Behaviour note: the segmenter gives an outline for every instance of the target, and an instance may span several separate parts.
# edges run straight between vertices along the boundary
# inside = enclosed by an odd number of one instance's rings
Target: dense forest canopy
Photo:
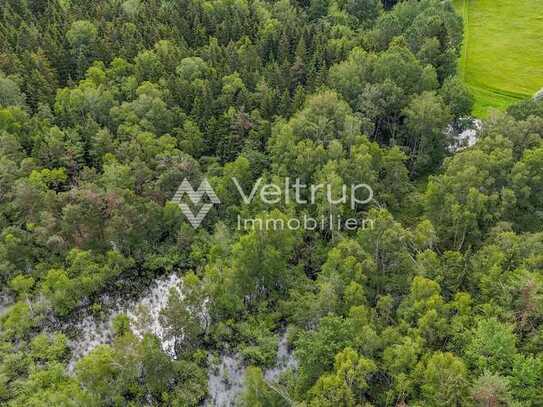
[[[241,406],[543,406],[543,102],[525,101],[484,121],[475,146],[453,149],[454,137],[468,125],[473,99],[455,73],[463,37],[461,20],[448,0],[303,0],[299,1],[229,0],[2,0],[0,18],[0,286],[8,302],[0,314],[0,404],[10,406],[198,406],[208,398],[208,373],[221,355],[237,355],[246,368],[243,389],[234,402]],[[182,294],[173,289],[160,317],[167,336],[175,342],[174,355],[166,353],[152,332],[137,336],[127,315],[115,317],[113,339],[73,362],[70,344],[77,334],[70,324],[84,312],[103,319],[102,295],[137,295],[156,278],[176,271],[182,278]],[[363,182],[373,187],[374,201],[360,208],[342,202],[332,207],[322,198],[306,206],[290,202],[244,204],[231,181],[235,177],[248,192],[258,180],[281,183],[288,177],[308,184],[349,185]],[[238,215],[258,219],[331,215],[370,217],[375,227],[355,230],[237,230]],[[183,179],[208,180],[220,199],[199,228],[193,228],[172,198]],[[262,373],[275,364],[279,337],[285,333],[296,366],[272,381]]]

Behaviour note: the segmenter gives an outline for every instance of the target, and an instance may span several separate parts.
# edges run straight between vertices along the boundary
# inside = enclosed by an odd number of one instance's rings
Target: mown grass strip
[[[519,100],[530,97],[543,87],[543,18],[543,0],[455,0],[454,3],[459,13],[463,16],[465,29],[464,44],[459,65],[459,75],[473,91],[475,98],[474,114],[478,116],[486,116],[492,108],[503,109]]]

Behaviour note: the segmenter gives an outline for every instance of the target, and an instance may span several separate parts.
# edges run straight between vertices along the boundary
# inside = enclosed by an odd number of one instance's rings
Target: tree
[[[468,116],[471,113],[474,101],[472,96],[467,88],[458,77],[454,76],[448,78],[444,81],[443,85],[439,92],[447,106],[448,106],[454,118],[457,119]]]
[[[207,384],[210,366],[228,373],[231,357],[239,358],[246,373],[244,388],[235,403],[248,406],[454,406],[543,405],[543,333],[542,216],[543,110],[540,95],[483,120],[474,146],[458,150],[447,138],[462,128],[474,102],[456,72],[462,44],[462,21],[449,0],[290,0],[270,1],[224,0],[203,1],[143,0],[3,0],[0,15],[0,310],[0,406],[202,406],[214,382]],[[221,200],[196,230],[171,198],[185,178],[195,187],[206,177]],[[79,357],[79,317],[98,318],[113,329],[110,340]],[[152,311],[139,299],[157,277],[176,272],[183,280]],[[358,219],[357,230],[327,228],[328,215]],[[137,305],[134,319],[116,311],[115,300],[131,297]],[[372,189],[369,202],[348,202],[353,188],[364,183]],[[255,184],[256,199],[245,205],[232,178],[249,194]],[[325,226],[302,224],[305,218],[324,217]],[[303,185],[300,202],[294,199],[294,182]],[[149,333],[151,323],[159,322],[160,338]],[[369,198],[369,189],[355,193],[357,199]],[[241,387],[229,379],[231,395]],[[268,203],[257,195],[272,191]]]
[[[421,391],[423,399],[426,405],[434,407],[446,405],[451,406],[460,406],[465,405],[467,392],[467,369],[462,360],[450,353],[435,352],[428,360],[422,374],[421,387]]]
[[[521,160],[516,163],[512,171],[512,188],[515,194],[517,205],[516,211],[517,215],[516,223],[519,223],[524,230],[539,230],[542,220],[542,215],[543,190],[541,187],[541,176],[543,169],[543,147],[531,150],[526,150]]]
[[[161,312],[161,320],[166,328],[166,333],[170,339],[177,339],[176,350],[180,353],[189,353],[200,345],[203,336],[206,332],[208,328],[208,318],[202,284],[197,276],[191,272],[183,276],[180,291],[177,287],[171,288],[168,298],[168,302],[165,308]]]
[[[428,218],[432,223],[445,247],[455,250],[459,250],[470,246],[479,245],[485,238],[491,226],[500,220],[503,213],[514,201],[509,188],[504,188],[508,183],[509,176],[513,163],[511,143],[501,136],[495,136],[481,141],[477,148],[463,151],[445,162],[443,174],[436,176],[432,176],[425,191],[425,211]]]
[[[95,43],[97,36],[97,28],[91,21],[85,20],[80,20],[73,22],[66,34],[66,38],[71,46],[71,50],[75,66],[76,76],[81,77],[90,63],[95,51]]]
[[[4,76],[0,71],[0,107],[17,106],[24,106],[24,96],[21,92],[19,87],[17,83],[11,79]]]
[[[334,369],[333,373],[321,376],[317,382],[310,391],[310,398],[309,405],[317,407],[322,406],[322,407],[334,404],[345,406],[352,406],[361,405],[367,400],[365,394],[369,386],[368,380],[377,369],[376,364],[370,359],[365,358],[359,355],[351,348],[347,347],[346,349],[336,355]]]
[[[282,407],[291,405],[291,401],[286,394],[284,394],[282,390],[267,382],[259,368],[250,366],[245,372],[244,389],[239,398],[239,405],[245,407]]]
[[[345,348],[352,345],[355,333],[353,322],[349,320],[333,316],[325,316],[320,321],[319,327],[314,331],[299,336],[296,345],[295,355],[299,362],[299,367],[298,384],[302,394],[309,390],[322,374],[333,367],[335,355]]]
[[[67,355],[69,350],[68,347],[68,338],[63,334],[57,333],[50,335],[43,333],[34,337],[30,343],[31,349],[31,355],[34,360],[50,362],[55,361],[62,361]]]
[[[427,172],[437,167],[445,157],[448,141],[445,135],[445,130],[451,119],[450,113],[443,101],[441,97],[429,92],[424,92],[420,96],[416,96],[403,111],[406,117],[407,123],[406,128],[408,133],[407,138],[407,143],[410,149],[411,169],[411,174]]]
[[[289,229],[287,225],[288,218],[277,209],[258,218],[257,226],[248,233],[242,236],[232,247],[232,263],[234,274],[234,289],[245,299],[246,303],[250,304],[259,299],[269,297],[273,298],[284,295],[292,278],[288,262],[293,253],[298,241],[298,235],[297,231]],[[269,227],[270,221],[285,225],[277,230]]]
[[[329,0],[312,0],[309,7],[308,12],[309,18],[312,20],[316,20],[320,18],[325,16],[327,14],[329,5]]]
[[[346,4],[345,9],[349,14],[357,18],[360,24],[364,26],[371,26],[374,21],[380,14],[382,10],[382,5],[380,0],[362,1],[364,0],[349,0]]]
[[[475,369],[481,373],[486,372],[501,374],[510,374],[512,367],[514,358],[517,352],[516,341],[512,326],[500,322],[494,318],[489,319],[482,319],[478,321],[477,326],[473,331],[472,338],[466,349],[466,358]]]
[[[479,406],[493,406],[497,407],[510,405],[512,400],[507,379],[502,376],[496,375],[492,375],[487,373],[477,379],[472,388],[472,397]]]
[[[511,376],[508,381],[510,385],[511,392],[515,400],[520,400],[525,403],[535,405],[543,400],[543,394],[542,390],[543,382],[543,359],[540,357],[521,355],[517,355],[514,360]]]
[[[423,352],[422,340],[418,337],[414,338],[408,337],[398,338],[398,343],[394,343],[384,349],[383,354],[383,369],[392,379],[392,383],[386,395],[387,403],[391,400],[397,400],[401,402],[410,398],[414,395],[418,376],[413,375],[420,357]]]

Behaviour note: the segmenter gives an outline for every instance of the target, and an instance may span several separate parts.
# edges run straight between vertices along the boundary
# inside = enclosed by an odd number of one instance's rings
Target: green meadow
[[[464,18],[465,30],[464,45],[460,62],[460,74],[475,96],[474,116],[486,117],[492,108],[502,109],[519,100],[530,97],[543,87],[543,0],[454,0],[454,4]]]

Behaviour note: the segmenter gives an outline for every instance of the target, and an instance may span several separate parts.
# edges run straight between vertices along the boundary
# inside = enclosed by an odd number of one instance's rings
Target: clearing
[[[518,100],[531,97],[543,87],[543,0],[454,0],[455,7],[464,18],[464,45],[459,65],[459,73],[473,93],[475,98],[474,115],[478,117],[487,116],[491,108],[503,109]]]

